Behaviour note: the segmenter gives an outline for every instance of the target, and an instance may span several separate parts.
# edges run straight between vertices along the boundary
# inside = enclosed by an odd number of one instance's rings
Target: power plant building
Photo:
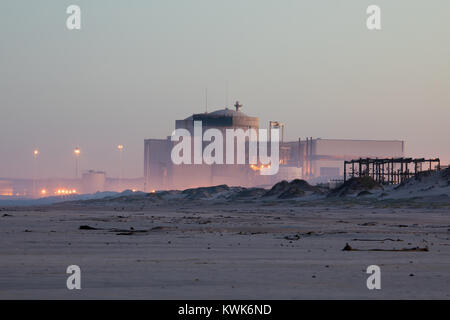
[[[82,174],[81,184],[82,186],[82,192],[85,193],[92,193],[101,192],[105,191],[106,173],[103,171],[88,170]]]
[[[308,138],[291,141],[284,141],[284,125],[277,121],[270,121],[269,128],[277,128],[281,129],[279,149],[279,169],[277,175],[260,175],[260,165],[249,165],[249,148],[248,139],[245,143],[245,164],[173,164],[171,157],[172,148],[179,142],[171,140],[170,135],[165,139],[144,139],[144,181],[146,191],[166,189],[178,189],[225,184],[232,186],[270,186],[281,180],[305,179],[312,183],[326,182],[330,180],[342,178],[343,174],[344,161],[353,159],[370,157],[372,158],[403,157],[405,152],[405,141],[393,140],[355,140]],[[225,136],[226,129],[239,129],[246,130],[259,128],[259,118],[246,115],[241,111],[242,105],[236,101],[235,110],[227,108],[208,113],[195,114],[185,119],[175,121],[175,129],[186,129],[193,137],[194,133],[194,121],[202,121],[202,135],[208,129],[218,129]],[[211,142],[202,142],[202,152],[207,145]],[[224,146],[224,159],[227,151]]]

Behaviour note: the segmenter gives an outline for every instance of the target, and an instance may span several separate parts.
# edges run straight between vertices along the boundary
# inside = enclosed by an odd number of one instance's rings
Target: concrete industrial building
[[[278,173],[272,176],[266,176],[260,175],[258,166],[246,164],[187,164],[176,165],[172,163],[171,156],[172,149],[177,142],[172,142],[169,135],[166,139],[144,139],[144,182],[146,191],[166,189],[177,189],[224,184],[232,186],[269,186],[281,180],[304,179],[312,183],[325,182],[331,179],[340,179],[343,175],[344,161],[362,157],[380,158],[393,157],[403,157],[405,152],[405,142],[396,140],[388,141],[364,140],[321,139],[306,138],[295,141],[284,141],[284,124],[277,121],[271,121],[268,128],[279,128],[281,132],[280,137],[280,165]],[[217,129],[224,133],[226,129],[259,129],[259,118],[246,115],[241,111],[242,105],[236,101],[235,110],[226,108],[209,113],[194,114],[186,119],[175,121],[175,129],[187,129],[192,135],[194,128],[194,121],[202,121],[202,131],[212,128]],[[248,140],[246,146],[246,158],[248,161]],[[203,148],[210,143],[203,142]]]
[[[92,193],[101,192],[105,191],[106,173],[107,172],[102,171],[88,170],[82,174],[81,184],[83,193]]]

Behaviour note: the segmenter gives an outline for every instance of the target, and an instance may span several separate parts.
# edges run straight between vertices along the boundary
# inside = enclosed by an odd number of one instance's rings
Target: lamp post
[[[124,146],[121,144],[120,143],[117,147],[118,151],[119,149],[120,157],[120,165],[119,182],[119,191],[122,191],[122,185],[123,167],[123,152]]]
[[[75,158],[75,178],[78,179],[78,162],[79,156],[81,152],[80,148],[78,147],[77,146],[74,150]]]
[[[33,194],[33,198],[36,194],[36,185],[37,167],[37,159],[39,154],[39,150],[38,149],[34,149],[33,152],[33,181],[32,185],[33,191],[32,189]]]

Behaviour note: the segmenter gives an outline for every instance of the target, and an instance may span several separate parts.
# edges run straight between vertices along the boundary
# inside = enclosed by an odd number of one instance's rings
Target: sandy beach
[[[142,205],[123,204],[99,207],[96,203],[63,203],[45,207],[3,208],[0,214],[0,299],[299,299],[450,299],[450,218],[448,205],[412,205],[407,202],[400,203],[344,201],[312,201],[308,202],[288,201],[242,202],[218,201],[175,201],[164,204]],[[77,264],[81,269],[82,290],[68,290],[66,286],[66,267]],[[381,268],[381,290],[368,290],[366,267],[376,264]],[[342,251],[347,243],[353,251]]]

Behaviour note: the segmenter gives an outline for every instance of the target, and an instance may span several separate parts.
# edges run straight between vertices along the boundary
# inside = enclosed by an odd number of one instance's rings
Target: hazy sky
[[[119,155],[116,145],[124,144],[125,176],[143,177],[143,138],[164,138],[172,132],[174,121],[204,110],[204,89],[208,88],[209,111],[225,105],[225,87],[228,82],[229,102],[238,99],[244,104],[243,111],[250,115],[260,117],[260,125],[265,128],[269,120],[285,121],[288,138],[306,137],[372,139],[405,139],[408,156],[440,157],[450,163],[450,0],[276,0],[200,0],[116,1],[110,0],[62,1],[0,0],[0,177],[29,177],[32,173],[32,151],[36,147],[40,149],[39,164],[41,177],[72,177],[74,173],[73,147],[81,146],[80,168],[104,170],[111,176],[119,175]],[[66,7],[71,4],[80,5],[82,12],[82,28],[79,32],[66,30]],[[382,10],[382,31],[369,31],[366,27],[366,9],[369,4],[378,4]]]

